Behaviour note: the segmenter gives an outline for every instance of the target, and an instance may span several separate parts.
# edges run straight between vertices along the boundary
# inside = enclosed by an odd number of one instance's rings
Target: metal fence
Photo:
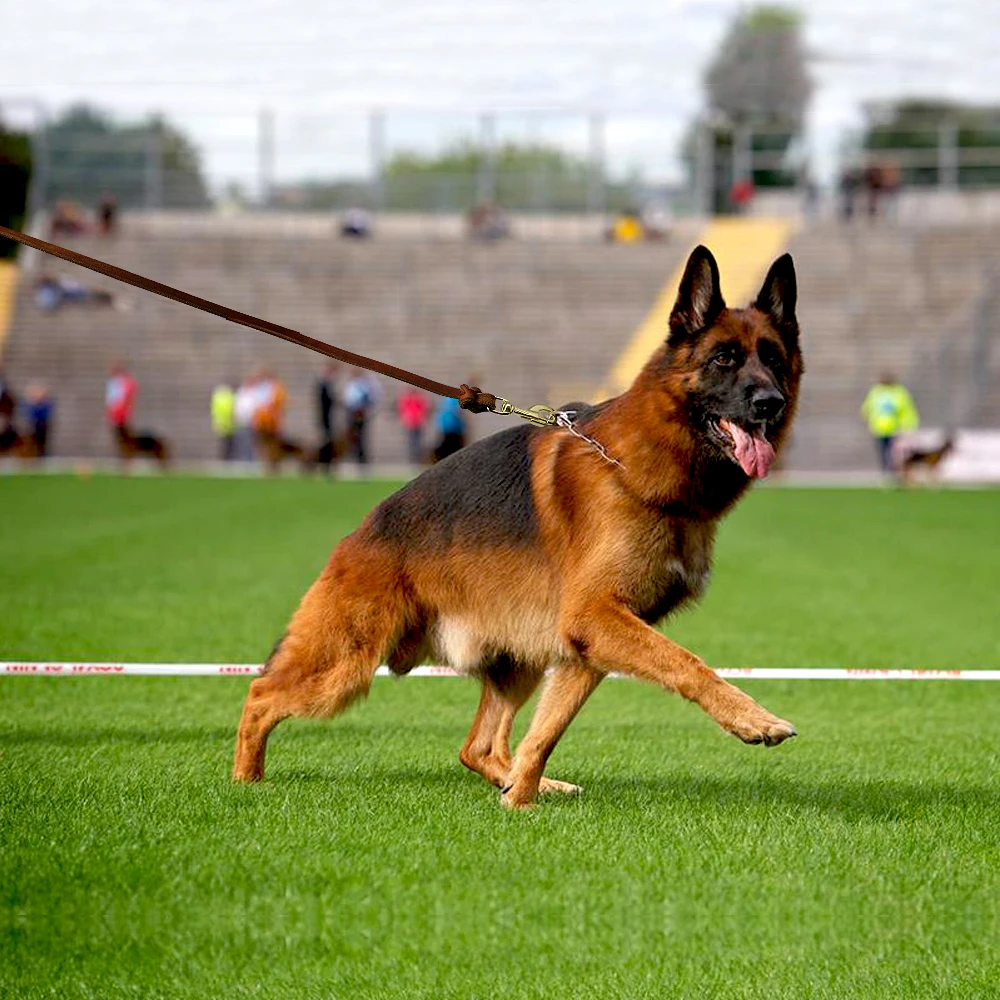
[[[731,210],[734,185],[751,179],[761,192],[776,188],[805,196],[815,187],[816,160],[806,140],[775,127],[708,119],[689,125],[667,115],[640,130],[628,116],[581,109],[551,111],[459,113],[384,110],[303,117],[263,110],[252,114],[195,116],[183,124],[190,143],[156,117],[104,134],[71,134],[40,102],[0,100],[0,123],[32,135],[34,166],[31,209],[50,208],[65,197],[93,207],[106,192],[124,208],[151,210],[236,205],[246,208],[335,211],[357,206],[381,211],[450,214],[465,212],[477,204],[496,203],[511,211],[541,214],[601,214],[658,204],[681,216]],[[864,149],[858,136],[845,136],[838,165],[825,171],[835,184],[849,170],[889,164],[912,186],[950,191],[1000,184],[1000,144],[973,146],[957,127],[946,124],[935,129],[913,130],[908,148]],[[422,153],[425,163],[439,152],[464,148],[475,152],[475,164],[437,170],[401,167],[399,154]],[[541,149],[557,155],[510,167],[504,154],[512,145],[522,150]],[[623,167],[638,150],[636,134],[641,131],[645,168],[631,171]],[[660,150],[650,161],[649,148]]]

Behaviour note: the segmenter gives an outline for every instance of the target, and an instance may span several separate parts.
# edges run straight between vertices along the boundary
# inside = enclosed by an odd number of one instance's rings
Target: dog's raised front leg
[[[611,601],[600,601],[567,616],[564,632],[567,642],[577,650],[585,661],[607,671],[619,671],[657,684],[699,705],[724,729],[747,743],[762,743],[771,746],[798,734],[792,724],[773,715],[742,691],[722,679],[700,659],[647,624],[622,605]]]

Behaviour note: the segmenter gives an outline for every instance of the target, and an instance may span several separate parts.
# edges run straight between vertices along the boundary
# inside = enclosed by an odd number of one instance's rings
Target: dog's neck
[[[612,400],[583,425],[583,431],[601,442],[621,466],[608,471],[617,477],[624,489],[644,504],[677,515],[703,519],[720,517],[736,502],[752,482],[737,464],[710,449],[692,426],[682,404],[658,387],[645,384],[656,376],[646,369],[627,392]]]

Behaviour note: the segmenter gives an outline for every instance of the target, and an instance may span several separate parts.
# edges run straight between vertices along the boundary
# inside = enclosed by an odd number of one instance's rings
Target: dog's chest
[[[658,621],[679,605],[702,596],[709,580],[714,539],[714,524],[674,519],[663,519],[651,524],[633,540],[633,549],[622,577],[622,597],[639,616],[650,622]]]

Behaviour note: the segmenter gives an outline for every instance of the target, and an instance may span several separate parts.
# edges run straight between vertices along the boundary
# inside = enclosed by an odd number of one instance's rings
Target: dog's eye
[[[723,352],[715,355],[712,359],[712,364],[724,368],[730,368],[734,367],[736,363],[736,359],[734,355],[728,352]]]
[[[768,345],[763,345],[759,350],[759,357],[762,363],[771,369],[774,373],[779,373],[783,367],[783,359],[779,353],[773,348]]]

